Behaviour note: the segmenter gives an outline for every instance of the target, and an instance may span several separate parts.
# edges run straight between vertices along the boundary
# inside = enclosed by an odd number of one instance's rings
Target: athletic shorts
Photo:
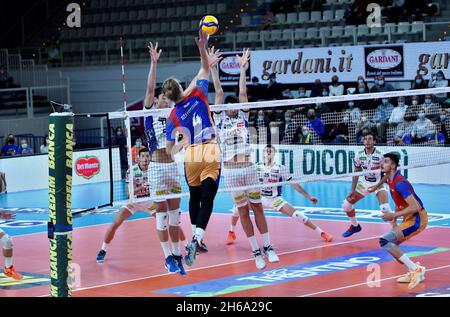
[[[185,175],[188,185],[193,186],[200,186],[202,181],[206,180],[208,178],[212,178],[218,185],[219,183],[221,169],[220,152],[220,148],[216,142],[209,142],[211,143],[193,144],[186,149],[185,158]]]
[[[418,212],[403,219],[403,220],[399,225],[399,227],[402,231],[404,237],[404,241],[405,241],[418,234],[422,232],[427,226],[428,222],[428,218],[426,210],[422,209],[422,210]]]
[[[178,165],[174,162],[170,163],[166,163],[150,162],[148,168],[149,181],[150,191],[150,195],[154,202],[159,202],[167,200],[165,199],[158,199],[158,196],[173,194],[181,194],[181,185],[179,180]]]
[[[224,179],[226,188],[232,188],[248,186],[257,185],[258,183],[258,175],[254,164],[247,167],[237,168],[224,168],[223,171]],[[237,207],[242,207],[249,203],[261,203],[261,194],[260,189],[256,188],[250,188],[252,189],[245,190],[231,191],[234,202]]]
[[[379,182],[370,182],[363,180],[360,179],[357,184],[356,188],[356,192],[357,192],[364,196],[364,197],[369,195],[368,188],[372,186],[374,186]],[[387,186],[388,185],[384,184],[382,186],[378,188],[375,192],[375,194],[377,194],[382,191],[384,191],[388,192]]]
[[[280,212],[283,207],[289,203],[280,196],[276,196],[272,197],[266,196],[262,196],[261,198],[264,209],[271,209]]]
[[[136,213],[137,212],[146,212],[150,214],[152,214],[152,212],[156,211],[153,201],[146,201],[142,202],[136,203],[131,203],[127,205],[121,207],[129,211],[132,215]]]

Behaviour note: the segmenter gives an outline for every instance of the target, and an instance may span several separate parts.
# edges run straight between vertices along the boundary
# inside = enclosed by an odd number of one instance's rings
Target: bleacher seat
[[[411,32],[409,32],[413,34],[418,33],[423,33],[424,22],[420,21],[414,21],[411,26]]]
[[[185,7],[181,6],[179,6],[176,8],[176,12],[175,17],[183,17],[185,14]]]
[[[206,7],[203,5],[196,5],[195,8],[195,15],[200,16],[204,15],[206,12]]]
[[[170,7],[168,8],[167,8],[166,12],[166,16],[169,17],[174,17],[176,13],[176,9],[174,7]]]
[[[384,33],[387,34],[389,33],[389,29],[392,35],[393,34],[397,31],[396,30],[397,24],[395,23],[388,23],[384,25]]]
[[[157,14],[155,9],[150,9],[146,11],[144,10],[140,10],[139,13],[139,20],[143,20],[146,19],[151,21],[152,20],[156,18],[156,14]],[[143,17],[140,16],[143,15]]]
[[[280,13],[275,15],[276,21],[277,23],[282,24],[286,23],[286,15],[284,13]]]
[[[158,18],[160,19],[166,17],[166,9],[164,8],[159,7],[158,9],[157,7],[156,18]]]
[[[207,3],[206,12],[211,13],[215,12],[217,11],[217,7],[215,3],[209,3],[208,5]]]
[[[353,37],[354,35],[354,31],[355,33],[356,27],[353,25],[348,25],[346,26],[345,27],[344,32],[344,36],[347,37]]]
[[[119,16],[119,20],[120,22],[124,22],[128,20],[129,12],[125,10],[123,11],[121,11]]]
[[[307,28],[306,33],[306,38],[309,39],[317,39],[319,36],[319,29],[316,27],[309,27],[311,28]]]
[[[327,22],[334,20],[334,11],[332,10],[324,10],[323,13],[322,21]]]
[[[331,36],[333,38],[337,38],[342,37],[344,29],[342,28],[344,27],[338,26],[334,26],[332,27]]]
[[[186,12],[185,16],[194,16],[195,14],[195,6],[187,6],[186,8]]]
[[[311,14],[310,18],[310,22],[315,23],[320,22],[322,18],[322,12],[320,11],[312,11]]]
[[[237,32],[236,35],[236,42],[239,43],[247,42],[248,34],[248,32]]]
[[[248,32],[248,40],[249,42],[253,42],[260,41],[260,33],[256,31],[252,31]]]
[[[399,34],[405,34],[409,32],[410,30],[410,24],[407,22],[399,22],[398,25],[397,32],[394,33]]]
[[[164,33],[170,32],[170,23],[168,22],[163,22],[159,25],[161,25],[161,32]]]
[[[287,16],[286,23],[291,24],[297,23],[298,21],[298,16],[296,12],[291,12],[287,14]]]
[[[241,25],[244,26],[250,26],[251,24],[252,17],[249,15],[241,15]]]
[[[284,29],[282,33],[282,40],[287,41],[292,41],[293,35],[293,30],[291,29]]]
[[[270,41],[276,42],[281,40],[282,38],[282,31],[279,29],[275,29],[271,31],[270,36]]]
[[[320,27],[319,32],[320,30],[319,35],[322,36],[322,33],[325,37],[329,37],[331,32],[331,31],[330,27]]]
[[[297,28],[296,30],[295,28],[294,35],[294,39],[297,40],[301,40],[305,38],[306,38],[306,30],[303,28]]]
[[[309,12],[303,11],[301,12],[299,12],[298,16],[298,20],[296,22],[303,24],[304,23],[308,23],[310,20],[310,16]]]
[[[173,32],[179,32],[180,30],[180,22],[178,21],[172,21],[170,24],[170,31]]]
[[[114,22],[119,21],[120,15],[120,13],[118,12],[111,12],[110,16],[107,22]]]
[[[137,23],[133,24],[132,23],[132,27],[131,34],[136,35],[141,33],[142,25],[140,24],[135,24]]]
[[[357,36],[359,37],[363,36],[367,36],[369,33],[368,26],[366,25],[359,25],[357,29]]]
[[[382,34],[383,30],[384,29],[380,26],[381,27],[371,27],[370,30],[370,35],[374,36]]]
[[[226,3],[222,2],[223,3],[219,3],[217,6],[217,13],[220,14],[227,12],[226,11]]]
[[[344,17],[345,13],[345,9],[340,9],[335,11],[335,16],[334,21],[342,21]]]
[[[139,11],[135,10],[131,10],[129,13],[129,21],[133,22],[138,21],[138,15]]]

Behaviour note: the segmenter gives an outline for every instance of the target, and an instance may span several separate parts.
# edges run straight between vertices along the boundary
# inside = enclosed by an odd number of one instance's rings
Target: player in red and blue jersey
[[[217,192],[220,175],[220,150],[216,140],[215,126],[207,99],[210,70],[220,59],[220,54],[209,55],[206,48],[208,41],[208,35],[202,31],[199,31],[199,38],[195,39],[199,49],[201,60],[201,67],[197,75],[187,89],[183,91],[179,82],[173,78],[167,79],[162,86],[164,94],[174,106],[167,120],[166,127],[167,145],[165,150],[173,156],[179,149],[180,144],[186,149],[185,156],[185,175],[190,191],[189,212],[194,236],[192,242],[186,246],[187,254],[184,261],[188,265],[192,267],[212,211],[214,199]],[[178,146],[175,141],[180,141]]]
[[[412,289],[425,279],[425,267],[417,263],[412,262],[410,258],[400,250],[399,245],[405,241],[422,232],[426,227],[428,223],[428,218],[427,213],[421,200],[415,192],[412,186],[400,173],[397,169],[399,164],[399,158],[397,154],[393,153],[388,153],[384,155],[382,167],[383,172],[386,173],[385,178],[390,188],[391,194],[395,204],[395,213],[384,211],[382,218],[385,221],[396,221],[399,217],[403,217],[403,221],[399,225],[394,227],[391,231],[380,238],[380,246],[387,250],[397,261],[407,266],[410,271],[405,275],[400,277],[396,282],[403,283],[409,283],[408,288]]]

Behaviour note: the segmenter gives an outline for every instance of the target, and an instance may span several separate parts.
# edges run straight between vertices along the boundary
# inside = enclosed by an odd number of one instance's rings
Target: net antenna
[[[120,57],[122,80],[123,98],[123,102],[125,117],[125,132],[127,148],[130,152],[132,147],[131,136],[131,123],[129,115],[128,117],[127,102],[126,87],[125,70],[124,47],[124,39],[122,35],[120,38],[120,51],[121,59]],[[133,181],[135,176],[132,167],[132,159],[128,154],[127,159],[128,160],[129,180],[128,187],[129,191],[130,199],[134,199],[134,190]]]

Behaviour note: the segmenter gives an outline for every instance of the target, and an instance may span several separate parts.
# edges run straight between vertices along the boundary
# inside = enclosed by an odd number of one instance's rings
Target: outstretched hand
[[[149,44],[148,48],[152,63],[157,63],[162,52],[161,48],[158,52],[158,42],[155,43],[155,47],[152,42],[149,42]]]
[[[243,52],[242,56],[236,55],[238,56],[236,56],[239,62],[240,67],[241,69],[246,67],[247,64],[250,59],[250,56],[249,49],[244,49]]]
[[[208,49],[208,63],[210,68],[214,68],[222,58],[222,54],[220,51],[220,49],[215,50],[214,46],[212,46],[212,47]]]
[[[197,45],[199,48],[204,47],[208,44],[209,35],[205,32],[201,30],[199,30],[199,37],[194,39]]]
[[[316,204],[318,201],[319,200],[315,197],[310,197],[310,199],[309,199],[312,203]]]

